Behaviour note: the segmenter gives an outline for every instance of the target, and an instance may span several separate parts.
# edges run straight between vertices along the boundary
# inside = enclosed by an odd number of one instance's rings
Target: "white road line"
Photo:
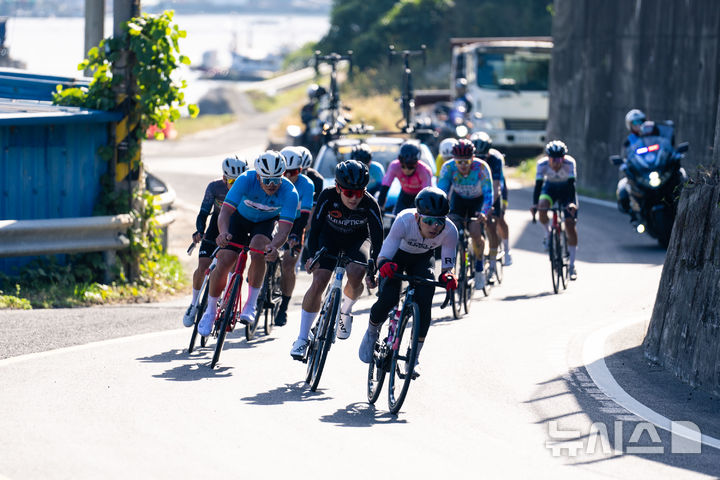
[[[584,343],[583,352],[583,362],[590,376],[597,386],[614,402],[641,418],[673,434],[697,442],[697,433],[682,427],[638,401],[625,391],[616,381],[607,367],[605,360],[605,345],[607,338],[616,332],[645,320],[646,319],[635,319],[628,321],[623,321],[593,332]],[[706,445],[720,450],[720,440],[702,433],[701,442]]]

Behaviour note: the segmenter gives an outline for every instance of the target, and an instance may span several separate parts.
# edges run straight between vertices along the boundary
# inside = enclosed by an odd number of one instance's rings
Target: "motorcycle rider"
[[[465,108],[465,115],[467,119],[472,111],[473,105],[472,98],[467,92],[467,80],[464,78],[458,78],[455,83],[455,87],[456,93],[455,102],[460,101],[464,104]]]

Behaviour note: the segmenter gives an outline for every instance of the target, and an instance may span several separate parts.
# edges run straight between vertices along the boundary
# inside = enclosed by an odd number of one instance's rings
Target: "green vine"
[[[79,71],[89,69],[94,73],[89,86],[65,88],[59,84],[53,97],[54,104],[88,108],[106,111],[120,109],[127,115],[128,123],[133,125],[117,152],[113,145],[101,147],[97,154],[104,160],[110,162],[116,154],[117,165],[125,164],[128,171],[140,171],[142,166],[138,153],[151,125],[165,125],[181,118],[180,108],[186,105],[190,116],[195,117],[199,113],[196,105],[186,104],[182,90],[187,86],[184,80],[179,84],[172,79],[173,73],[181,64],[190,64],[188,57],[180,54],[178,42],[187,34],[173,23],[174,11],[166,11],[158,15],[143,14],[124,23],[121,36],[106,38],[88,52],[88,56],[78,67]],[[118,188],[112,171],[101,178],[101,190],[93,212],[98,215],[130,213],[135,220],[128,232],[130,247],[118,254],[129,270],[129,278],[145,284],[153,283],[153,273],[162,253],[161,242],[162,236],[155,217],[162,212],[153,203],[153,195],[145,191],[141,183],[130,191]],[[132,65],[128,86],[121,65]],[[130,103],[122,102],[124,94],[130,97]],[[163,132],[157,132],[156,138],[162,140]]]

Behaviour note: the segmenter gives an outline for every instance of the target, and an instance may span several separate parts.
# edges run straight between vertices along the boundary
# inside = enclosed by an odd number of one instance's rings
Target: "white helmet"
[[[295,147],[296,151],[299,153],[303,160],[302,168],[307,168],[311,166],[313,161],[313,157],[310,151],[306,147],[302,146],[297,146],[299,147]]]
[[[637,109],[633,109],[626,113],[625,120],[626,128],[630,131],[632,131],[631,125],[635,125],[639,126],[646,121],[646,116],[641,110]]]
[[[285,159],[286,163],[286,169],[289,170],[301,169],[303,165],[303,159],[297,147],[288,146],[288,147],[283,148],[280,152]]]
[[[268,150],[255,159],[255,169],[260,177],[268,178],[271,177],[281,177],[286,169],[286,163],[285,159],[281,153],[273,150]]]
[[[446,138],[442,140],[439,146],[439,152],[442,157],[446,161],[453,157],[452,151],[454,146],[458,143],[457,139],[453,138]]]
[[[232,157],[229,157],[224,160],[222,164],[222,168],[224,176],[231,179],[235,179],[236,178],[243,173],[248,169],[248,163],[245,159],[241,159],[236,156]]]

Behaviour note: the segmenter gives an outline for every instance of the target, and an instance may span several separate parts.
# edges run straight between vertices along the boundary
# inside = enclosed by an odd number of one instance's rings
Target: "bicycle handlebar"
[[[326,256],[338,262],[344,261],[345,264],[350,263],[355,263],[362,266],[365,266],[369,274],[374,275],[375,273],[375,262],[372,258],[367,261],[369,262],[363,262],[352,259],[347,256],[344,251],[340,251],[340,255],[337,256],[327,253],[327,248],[322,246],[315,255],[312,260],[308,270],[312,270],[322,256]]]
[[[259,253],[264,255],[267,252],[260,250],[256,249],[248,246],[232,242],[228,242],[228,246],[232,246],[241,249],[242,251],[249,252]],[[216,253],[220,248],[219,246],[216,250]]]
[[[440,282],[439,282],[422,277],[418,276],[413,276],[395,273],[392,277],[411,283],[436,287],[446,288],[446,286]],[[446,289],[446,295],[441,308],[445,308],[451,299],[452,295],[452,291]]]
[[[192,255],[192,253],[194,249],[197,245],[197,243],[193,242],[192,242],[187,250],[187,252],[188,256]]]

